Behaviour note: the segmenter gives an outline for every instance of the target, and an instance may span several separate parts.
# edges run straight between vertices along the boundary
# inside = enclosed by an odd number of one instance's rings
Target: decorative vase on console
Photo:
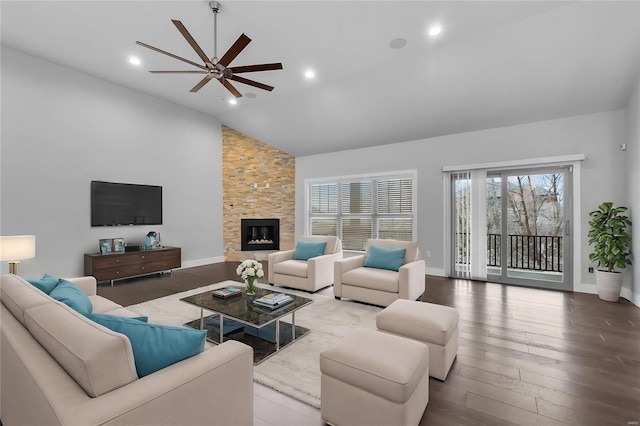
[[[257,289],[256,284],[256,279],[264,277],[264,273],[262,263],[252,259],[248,259],[244,261],[237,267],[236,272],[245,282],[246,286],[246,295],[254,295]]]

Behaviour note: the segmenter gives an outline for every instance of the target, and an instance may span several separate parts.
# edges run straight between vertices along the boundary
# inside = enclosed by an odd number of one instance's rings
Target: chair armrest
[[[336,271],[339,267],[341,273],[344,273],[350,270],[360,267],[364,266],[365,259],[365,255],[354,256],[345,258],[338,261],[336,261]]]
[[[289,250],[285,251],[281,251],[274,253],[269,254],[268,257],[268,262],[269,264],[273,263],[277,263],[293,259],[294,254],[296,250]]]
[[[206,350],[200,354],[175,364],[101,396],[87,401],[80,407],[69,404],[76,411],[72,421],[77,424],[161,424],[168,425],[203,424],[242,425],[253,424],[253,348],[236,341],[228,341],[220,345]]]
[[[365,257],[364,255],[355,256],[346,258],[334,261],[334,293],[335,297],[342,297],[342,275],[348,271],[355,269],[364,265]]]
[[[97,282],[94,276],[82,276],[82,277],[64,278],[66,280],[71,282],[76,285],[88,296],[97,295]]]
[[[308,280],[311,280],[310,285],[313,288],[319,288],[327,286],[333,283],[334,275],[334,262],[343,258],[343,252],[337,252],[339,253],[327,254],[311,258],[307,262],[307,270]]]
[[[279,263],[284,261],[293,259],[294,254],[296,250],[288,250],[284,251],[281,251],[269,254],[268,257],[268,282],[274,284],[274,272],[273,270],[276,263]]]
[[[418,260],[416,261],[407,263],[399,268],[399,297],[404,299],[415,300],[423,294],[425,290],[425,260]]]
[[[339,253],[327,254],[311,258],[307,261],[310,269],[313,264],[315,268],[322,267],[331,266],[334,262],[343,259],[343,252],[337,252]]]

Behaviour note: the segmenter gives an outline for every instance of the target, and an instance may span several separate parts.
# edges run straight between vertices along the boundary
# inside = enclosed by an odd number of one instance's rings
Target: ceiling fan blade
[[[238,76],[233,75],[235,76],[230,77],[230,79],[236,81],[259,88],[264,90],[271,91],[275,88],[271,86],[270,86],[248,79]]]
[[[177,59],[184,62],[202,69],[206,71],[207,69],[208,68],[203,65],[199,64],[173,54],[152,46],[136,40],[136,44],[145,47],[149,49],[166,55],[175,59]]]
[[[189,91],[194,93],[197,92],[205,85],[211,80],[215,77],[213,73],[208,73],[208,75],[203,78],[200,82],[193,87],[193,88]]]
[[[228,90],[237,98],[242,97],[242,94],[226,79],[224,78],[219,80],[224,87]]]
[[[229,68],[234,74],[251,72],[264,71],[275,70],[279,70],[283,69],[282,63],[271,63],[269,64],[264,64],[244,66],[232,67]]]
[[[186,70],[182,71],[163,71],[151,70],[150,73],[159,74],[208,74],[208,72],[206,71],[190,71]]]
[[[210,65],[210,68],[213,68],[213,64],[211,64],[211,61],[200,47],[195,40],[188,31],[181,21],[177,20],[171,20],[172,22],[194,50],[203,61],[206,64]]]
[[[229,49],[223,56],[218,63],[226,67],[232,62],[234,58],[238,56],[238,55],[251,41],[251,39],[243,33]]]

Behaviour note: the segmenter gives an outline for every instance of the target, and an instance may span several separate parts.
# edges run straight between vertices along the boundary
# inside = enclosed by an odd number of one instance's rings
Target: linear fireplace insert
[[[279,219],[241,219],[241,251],[266,250],[280,250],[280,243]]]

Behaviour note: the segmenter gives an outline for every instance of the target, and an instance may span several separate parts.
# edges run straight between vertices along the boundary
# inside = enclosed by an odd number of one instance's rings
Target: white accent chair
[[[417,300],[425,291],[425,262],[419,258],[419,249],[416,242],[411,242],[387,239],[368,239],[365,255],[350,257],[335,262],[334,273],[334,295],[338,300],[343,297],[358,301],[386,307],[397,299]],[[376,246],[386,248],[405,248],[406,251],[402,266],[396,271],[366,267],[364,265],[371,246]]]
[[[294,260],[295,249],[268,254],[268,280],[270,284],[313,292],[333,284],[334,273],[334,262],[343,258],[341,239],[334,236],[304,236],[299,239],[305,242],[327,242],[323,255],[304,260]]]

